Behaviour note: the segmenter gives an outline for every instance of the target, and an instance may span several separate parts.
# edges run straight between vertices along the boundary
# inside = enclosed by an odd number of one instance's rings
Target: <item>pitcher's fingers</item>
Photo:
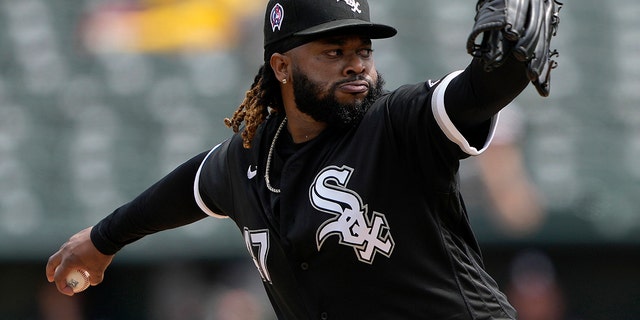
[[[49,282],[53,282],[55,278],[55,273],[56,269],[60,264],[62,259],[60,253],[60,251],[58,251],[49,258],[46,267],[46,273],[47,279]]]
[[[90,276],[89,277],[90,284],[91,286],[95,286],[101,283],[104,279],[104,273],[98,272],[89,272]]]
[[[59,292],[65,295],[69,296],[73,296],[74,294],[73,288],[67,285],[66,281],[64,278],[60,281],[56,281],[56,286]]]
[[[72,296],[74,294],[73,289],[68,285],[66,280],[66,276],[69,272],[69,266],[63,263],[54,268],[54,278],[55,284],[59,292],[68,296]]]

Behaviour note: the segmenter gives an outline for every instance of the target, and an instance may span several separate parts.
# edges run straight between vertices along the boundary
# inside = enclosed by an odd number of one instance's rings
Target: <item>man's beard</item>
[[[332,127],[345,128],[351,127],[360,122],[366,112],[377,99],[382,95],[384,84],[382,76],[378,73],[378,79],[375,84],[361,76],[355,76],[352,78],[341,81],[332,85],[328,92],[322,92],[321,86],[317,83],[312,81],[304,74],[298,70],[294,70],[292,77],[293,77],[294,98],[298,108],[300,111],[310,116],[316,121],[323,122]],[[335,94],[339,86],[345,83],[357,80],[366,80],[369,84],[369,91],[362,101],[347,104],[337,101]]]

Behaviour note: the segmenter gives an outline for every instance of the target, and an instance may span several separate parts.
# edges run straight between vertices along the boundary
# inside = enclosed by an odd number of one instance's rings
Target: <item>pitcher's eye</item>
[[[367,58],[371,57],[373,54],[373,52],[374,50],[370,48],[366,49],[364,49],[360,50],[360,56]]]
[[[325,52],[325,54],[331,57],[339,57],[343,55],[343,51],[340,49],[335,49],[333,50],[329,50]]]

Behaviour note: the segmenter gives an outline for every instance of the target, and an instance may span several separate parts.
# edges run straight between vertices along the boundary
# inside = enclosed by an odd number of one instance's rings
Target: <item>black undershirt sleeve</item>
[[[208,152],[204,152],[189,160],[180,166],[156,183],[133,200],[117,209],[94,226],[91,232],[91,239],[93,243],[100,252],[107,255],[114,254],[126,245],[152,233],[189,224],[204,218],[208,216],[198,207],[193,192],[193,184],[198,169]]]
[[[461,74],[451,81],[445,93],[445,104],[447,112],[451,120],[462,133],[473,130],[490,119],[525,89],[529,82],[526,76],[525,64],[510,56],[501,67],[489,72],[485,71],[479,59],[474,59],[471,63]]]

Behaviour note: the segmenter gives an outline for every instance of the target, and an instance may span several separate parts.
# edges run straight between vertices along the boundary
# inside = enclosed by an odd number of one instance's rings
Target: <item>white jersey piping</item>
[[[194,193],[194,197],[199,208],[206,214],[216,218],[225,219],[229,217],[222,215],[216,213],[206,206],[204,202],[200,193],[199,186],[200,177],[203,166],[206,161],[209,157],[221,144],[218,144],[209,152],[200,165],[196,174],[194,181],[193,189]]]
[[[432,97],[432,110],[436,121],[443,132],[447,136],[449,140],[455,143],[466,153],[472,156],[480,155],[485,150],[488,148],[493,138],[499,117],[499,113],[492,117],[490,130],[484,145],[480,150],[472,146],[463,135],[455,126],[447,114],[445,106],[445,93],[448,86],[452,80],[460,74],[462,70],[447,75],[436,88]]]

